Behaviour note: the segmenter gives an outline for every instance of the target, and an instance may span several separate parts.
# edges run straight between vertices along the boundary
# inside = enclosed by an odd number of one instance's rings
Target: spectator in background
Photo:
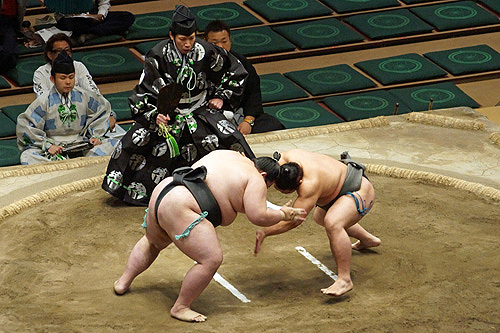
[[[44,55],[47,62],[46,64],[41,66],[34,72],[33,79],[33,90],[39,97],[44,92],[49,90],[52,88],[53,84],[50,78],[53,60],[64,50],[72,58],[72,48],[70,39],[65,33],[59,33],[50,37],[45,45]],[[74,60],[75,74],[75,86],[89,90],[94,92],[100,94],[99,90],[88,70],[85,65],[81,62]]]
[[[48,91],[52,88],[53,84],[51,80],[52,61],[64,50],[71,58],[72,56],[72,48],[70,39],[65,33],[59,33],[50,37],[45,46],[44,55],[47,62],[46,64],[41,66],[34,72],[33,81],[33,89],[37,96],[41,96],[44,92]],[[93,92],[101,96],[98,86],[97,86],[85,65],[81,62],[73,60],[75,71],[75,87],[82,88]],[[116,124],[116,115],[114,111],[111,111],[109,122],[110,130],[111,132],[115,131],[122,136],[126,132]]]
[[[60,13],[56,13],[55,17],[57,21],[57,28],[66,31],[73,31],[72,38],[81,45],[88,40],[99,36],[116,35],[124,35],[125,33],[133,23],[135,18],[132,13],[124,11],[109,11],[110,7],[110,0],[92,0],[94,5],[92,9],[89,13],[73,14],[69,14],[65,15]]]
[[[54,60],[51,71],[51,80],[54,84],[52,88],[41,95],[28,107],[26,111],[18,116],[16,129],[18,148],[23,151],[20,158],[22,164],[32,164],[69,158],[64,149],[70,144],[88,145],[89,150],[81,154],[85,156],[95,156],[110,155],[119,139],[107,139],[103,138],[108,129],[108,120],[111,109],[110,104],[104,97],[93,92],[79,88],[75,88],[75,71],[73,59],[63,50]]]
[[[221,47],[232,54],[239,59],[248,73],[248,77],[247,82],[239,108],[233,115],[226,115],[230,121],[232,119],[242,134],[259,133],[283,129],[285,128],[277,119],[263,112],[260,84],[260,79],[253,65],[243,56],[231,50],[230,28],[221,20],[214,20],[209,23],[205,29],[204,34],[205,40]]]
[[[21,29],[21,25],[24,17],[26,5],[26,0],[0,0],[0,74],[3,74],[16,66],[18,54],[17,41],[17,36]]]

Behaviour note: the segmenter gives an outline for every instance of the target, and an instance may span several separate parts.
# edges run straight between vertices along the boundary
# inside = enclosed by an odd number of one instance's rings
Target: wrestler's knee
[[[219,268],[222,263],[223,259],[223,256],[222,251],[214,251],[206,258],[204,259],[202,263],[208,267],[215,271]]]

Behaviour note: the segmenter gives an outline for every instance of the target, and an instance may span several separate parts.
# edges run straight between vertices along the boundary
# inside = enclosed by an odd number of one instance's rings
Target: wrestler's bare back
[[[342,187],[347,171],[346,165],[333,158],[320,154],[299,149],[292,149],[281,154],[280,164],[291,162],[295,162],[301,165],[304,171],[303,182],[297,194],[304,190],[313,191],[320,194],[317,202],[320,205],[325,205],[335,198],[340,191]]]
[[[216,150],[193,164],[192,169],[204,165],[207,169],[207,173],[206,182],[219,205],[222,217],[221,225],[226,226],[232,223],[236,217],[238,212],[245,213],[245,209],[243,201],[244,193],[251,178],[252,180],[252,189],[256,197],[256,201],[262,201],[260,206],[265,207],[265,197],[267,188],[262,176],[255,167],[253,161],[232,150]],[[188,189],[182,186],[178,186],[171,190],[167,196],[172,195],[176,196],[178,205],[197,211],[199,208],[194,198],[191,194]],[[155,203],[158,195],[165,186],[172,181],[172,177],[168,177],[158,184],[152,194],[150,202]],[[150,204],[150,209],[155,206]]]

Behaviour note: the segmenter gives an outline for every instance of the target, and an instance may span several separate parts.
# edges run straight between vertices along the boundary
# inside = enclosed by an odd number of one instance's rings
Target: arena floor
[[[3,167],[0,177],[2,191],[0,216],[2,265],[0,303],[0,325],[4,331],[127,332],[167,330],[173,332],[316,332],[322,330],[380,332],[429,332],[466,331],[497,332],[500,328],[499,254],[493,247],[499,242],[500,199],[499,126],[470,109],[431,111],[427,120],[409,121],[405,115],[351,123],[350,127],[335,125],[249,136],[248,140],[257,155],[270,155],[273,151],[299,147],[336,156],[345,150],[368,166],[369,176],[375,186],[377,198],[372,212],[361,221],[363,226],[383,240],[382,245],[374,250],[353,254],[352,263],[354,290],[338,299],[325,296],[319,291],[333,282],[331,275],[336,269],[324,231],[309,218],[302,226],[286,234],[266,239],[262,252],[253,257],[255,227],[242,214],[231,226],[217,229],[225,257],[216,279],[231,284],[237,291],[214,279],[193,305],[194,309],[208,316],[208,321],[200,324],[183,323],[170,317],[168,311],[176,298],[184,275],[193,262],[174,247],[164,250],[151,268],[136,279],[129,294],[119,297],[112,293],[113,281],[121,274],[131,248],[140,237],[143,208],[125,206],[98,188],[107,162],[101,159],[49,164],[42,172],[30,167]],[[283,204],[288,198],[271,189],[268,199]],[[438,124],[436,116],[455,121]]]
[[[248,141],[257,155],[269,155],[276,151],[298,148],[325,153],[335,157],[347,149],[352,157],[368,165],[369,176],[375,186],[377,198],[373,209],[362,221],[363,227],[382,239],[382,245],[372,251],[354,252],[352,259],[353,290],[340,298],[327,297],[319,291],[334,282],[328,272],[336,270],[325,232],[309,218],[298,228],[286,234],[266,239],[259,257],[252,256],[256,228],[242,214],[231,226],[217,229],[225,259],[216,277],[193,305],[195,310],[208,316],[206,323],[196,324],[181,322],[170,317],[169,310],[176,298],[184,275],[193,262],[174,247],[164,250],[150,269],[136,279],[129,293],[120,297],[113,295],[112,285],[122,272],[130,250],[143,233],[141,226],[144,208],[124,206],[99,188],[107,163],[107,158],[76,159],[68,162],[50,163],[43,167],[19,166],[0,168],[0,261],[0,332],[153,332],[316,332],[320,331],[351,332],[500,332],[500,255],[496,247],[500,240],[500,107],[494,107],[499,101],[500,78],[462,82],[457,86],[484,107],[477,110],[463,108],[425,112],[423,117],[416,119],[403,115],[311,128],[248,136]],[[306,58],[256,64],[259,75],[286,70],[315,68],[323,64],[352,63],[411,51],[420,53],[485,43],[500,51],[500,32]],[[172,9],[176,1],[158,0],[115,7],[137,13]],[[131,89],[137,81],[99,85],[104,94]],[[19,104],[19,100],[33,100],[34,94],[0,97],[0,105]],[[268,199],[279,204],[289,199],[271,188]],[[185,0],[181,2],[189,6],[222,2]]]

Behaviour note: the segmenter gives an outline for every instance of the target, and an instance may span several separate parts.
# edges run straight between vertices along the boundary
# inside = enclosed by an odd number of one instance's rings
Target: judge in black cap
[[[129,103],[135,123],[122,139],[120,145],[121,149],[117,157],[110,160],[102,186],[104,190],[130,204],[146,206],[156,185],[178,167],[191,165],[202,157],[216,149],[231,149],[244,152],[247,157],[255,156],[241,133],[224,116],[223,111],[228,110],[233,111],[240,103],[247,76],[247,72],[238,59],[223,49],[196,36],[196,24],[195,17],[186,6],[178,5],[174,8],[168,39],[158,42],[145,56],[144,69],[139,81],[129,98]],[[165,95],[176,96],[178,91],[181,96],[176,108],[176,103],[168,103],[172,108],[166,112],[163,103]],[[169,87],[175,86],[175,93],[169,94]],[[131,160],[141,162],[132,164]]]
[[[50,80],[55,86],[58,91],[63,95],[67,95],[74,88],[75,82],[75,69],[73,59],[63,50],[54,60],[52,64]]]

